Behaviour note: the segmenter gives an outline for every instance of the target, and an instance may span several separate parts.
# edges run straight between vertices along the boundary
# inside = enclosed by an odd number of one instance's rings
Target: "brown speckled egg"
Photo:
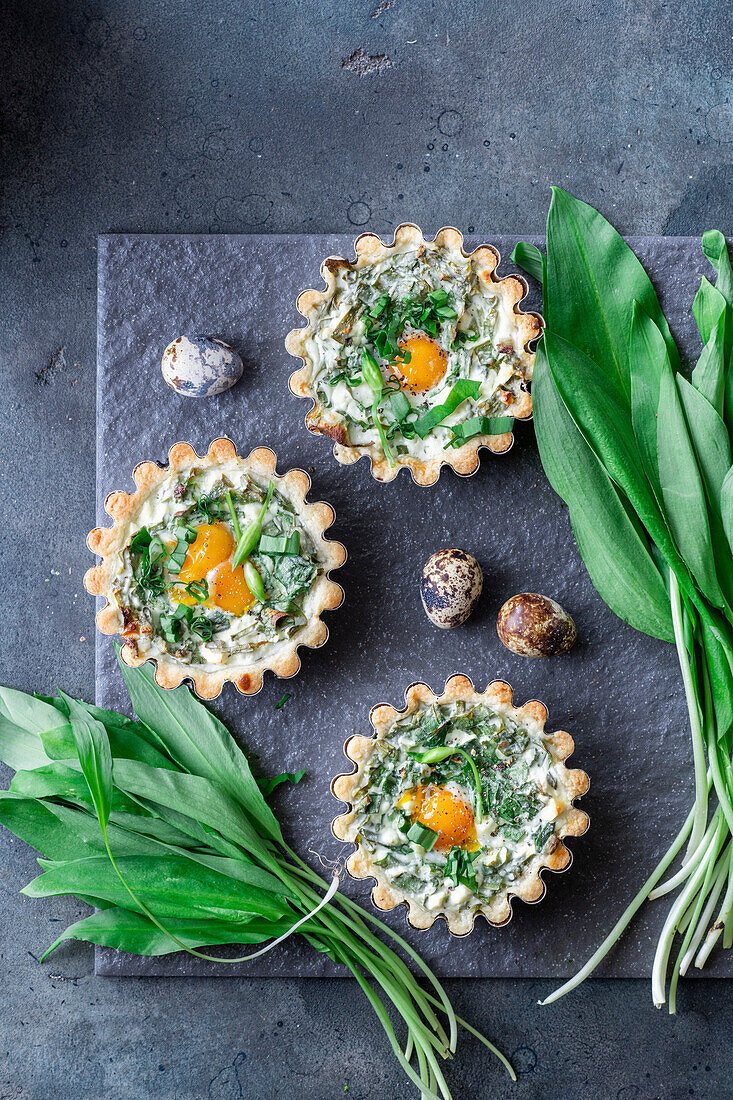
[[[498,615],[497,630],[500,639],[505,646],[516,654],[532,658],[549,657],[567,652],[576,641],[577,633],[575,623],[568,613],[554,600],[536,593],[521,593],[510,598],[502,607]]]
[[[420,583],[420,592],[423,606],[430,620],[441,629],[451,629],[465,622],[474,610],[482,591],[483,577],[480,565],[473,556],[459,548],[447,548],[437,552],[430,557],[423,568]]]

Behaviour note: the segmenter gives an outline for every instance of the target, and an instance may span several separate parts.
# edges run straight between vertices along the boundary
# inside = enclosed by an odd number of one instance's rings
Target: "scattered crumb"
[[[360,76],[380,74],[394,67],[395,63],[386,54],[368,55],[362,48],[358,48],[346,59],[342,60],[341,67]]]
[[[371,18],[377,18],[394,6],[395,0],[381,0],[381,1],[372,13]]]
[[[35,372],[36,384],[41,385],[48,384],[51,377],[57,368],[62,369],[67,366],[64,354],[64,347],[60,347],[52,356],[50,362],[44,366],[41,370]]]
[[[86,640],[85,636],[80,636],[80,642],[85,642]]]

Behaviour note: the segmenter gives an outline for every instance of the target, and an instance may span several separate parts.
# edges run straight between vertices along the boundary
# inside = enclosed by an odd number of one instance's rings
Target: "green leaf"
[[[633,301],[629,356],[631,388],[631,412],[633,431],[646,474],[658,498],[661,499],[657,439],[657,415],[662,374],[665,364],[669,365],[669,356],[663,336],[656,324],[644,311],[637,301]]]
[[[723,607],[724,599],[716,574],[704,491],[673,374],[666,363],[660,380],[660,396],[657,420],[657,441],[661,490],[668,523],[678,549],[704,595],[716,607]]]
[[[641,458],[633,436],[630,409],[619,401],[617,388],[603,371],[578,348],[546,328],[544,342],[549,368],[563,401],[586,440],[598,456],[609,475],[626,496],[652,539],[664,554],[668,561],[679,561],[678,556],[643,468]]]
[[[185,770],[215,782],[243,806],[247,813],[264,835],[273,840],[283,840],[280,827],[253,777],[247,760],[224,725],[183,686],[163,692],[155,683],[153,674],[148,667],[130,668],[119,660],[135,712],[144,724],[154,730],[170,756]]]
[[[80,811],[76,811],[71,822],[61,820],[58,812],[58,807],[15,792],[0,791],[0,823],[16,836],[46,857],[63,860],[74,859],[98,853],[104,845],[97,821]]]
[[[726,300],[717,288],[711,284],[707,278],[703,276],[700,287],[693,302],[692,310],[704,345],[708,342],[726,307]]]
[[[430,431],[450,415],[467,399],[475,399],[480,391],[480,382],[467,379],[459,379],[453,386],[444,402],[431,408],[419,419],[414,424],[415,431],[421,438],[425,438]]]
[[[719,415],[723,417],[726,373],[725,344],[726,317],[724,312],[716,323],[692,373],[692,382],[696,389],[704,396]]]
[[[112,761],[108,738],[104,726],[89,715],[85,708],[65,694],[60,693],[68,708],[79,761],[90,792],[96,813],[103,832],[106,828],[111,809],[113,784],[112,775]]]
[[[448,427],[452,434],[450,446],[456,447],[479,435],[497,436],[512,431],[514,424],[514,417],[495,417],[477,416],[455,425]]]
[[[185,858],[165,854],[161,856],[119,856],[116,861],[125,879],[157,917],[193,918],[200,915],[231,920],[251,913],[269,919],[277,919],[292,912],[287,903],[272,892],[237,881]],[[45,872],[27,885],[21,892],[30,897],[44,897],[87,894],[99,897],[117,906],[137,908],[106,854],[71,861],[59,862],[44,861]]]
[[[14,834],[48,858],[60,860],[69,860],[100,854],[105,851],[103,837],[96,817],[80,808],[44,801],[15,792],[1,791],[0,796],[0,822]],[[138,837],[111,823],[108,828],[108,835],[116,850],[124,854],[154,853],[160,849],[147,842],[145,837]]]
[[[723,415],[729,434],[733,435],[733,273],[725,237],[718,230],[711,230],[703,234],[702,241],[703,252],[717,273],[716,289],[725,299],[727,306],[724,312],[725,328],[723,356],[726,370],[726,383]]]
[[[168,935],[161,932],[147,917],[123,908],[114,907],[92,914],[69,926],[44,954],[43,958],[65,941],[73,939],[145,956],[159,956],[176,952],[179,948]],[[168,919],[167,926],[186,946],[194,948],[239,943],[258,943],[283,934],[293,922],[286,917],[276,921],[265,921],[255,916],[241,921]]]
[[[720,497],[721,517],[731,553],[733,553],[733,468],[727,473],[722,486]]]
[[[532,277],[542,284],[544,280],[545,268],[545,257],[535,245],[519,241],[511,254],[511,259],[515,263]]]
[[[249,851],[268,856],[268,843],[259,835],[239,802],[232,798],[216,783],[201,776],[152,768],[136,761],[120,760],[114,764],[114,780],[122,790],[192,817],[197,821],[218,831],[222,836]]]
[[[635,299],[661,330],[674,369],[679,368],[679,355],[651,282],[643,267],[619,234],[595,209],[554,187],[547,222],[547,268],[545,302],[545,317],[548,327],[558,334],[572,334],[573,341],[582,352],[602,368],[604,374],[630,396],[630,373],[629,354],[632,314],[629,305]]]
[[[30,797],[41,798],[62,798],[92,803],[88,785],[82,773],[60,761],[56,761],[32,770],[19,770],[11,781],[10,790]],[[120,792],[116,790],[112,792],[112,807],[121,811],[135,811],[135,805]]]
[[[432,850],[438,839],[438,833],[419,822],[416,822],[411,825],[406,834],[408,839],[414,843],[420,845],[427,851]]]
[[[729,437],[724,421],[705,397],[682,376],[678,375],[676,380],[697,462],[704,484],[712,544],[718,577],[728,604],[733,607],[733,562],[723,523],[721,508],[721,494],[726,477],[731,467],[731,450]]]
[[[645,532],[622,500],[616,487],[578,429],[562,401],[552,378],[541,341],[537,349],[532,386],[535,430],[543,466],[553,488],[569,506],[571,522],[579,550],[593,583],[601,597],[617,615],[637,630],[671,642],[674,638],[667,590],[650,552]]]
[[[287,772],[281,773],[269,779],[261,779],[259,785],[265,797],[269,797],[275,789],[283,783],[298,784],[308,773],[303,769],[295,772]]]
[[[44,738],[53,736],[60,727],[70,736],[71,731],[67,722],[61,718],[56,710],[43,701],[20,691],[8,688],[0,688],[0,759],[15,770],[22,768],[28,769],[45,765],[50,762],[50,755],[44,744]]]
[[[91,717],[100,722],[107,730],[112,758],[138,759],[155,767],[176,768],[154,733],[142,723],[119,713],[78,700],[79,705],[83,707]],[[46,734],[45,739],[48,753],[56,759],[76,758],[76,748],[70,724],[60,728],[51,745]],[[68,707],[63,698],[47,698],[46,701],[68,719]]]

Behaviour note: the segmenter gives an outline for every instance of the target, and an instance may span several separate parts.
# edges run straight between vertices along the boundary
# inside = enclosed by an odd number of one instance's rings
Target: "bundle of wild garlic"
[[[721,936],[724,948],[733,944],[733,766],[733,470],[730,463],[733,426],[733,279],[725,238],[714,230],[703,235],[702,247],[717,274],[716,286],[704,278],[692,307],[704,346],[689,382],[681,371],[680,357],[652,285],[641,264],[613,227],[592,208],[555,188],[548,216],[546,256],[528,244],[518,245],[513,258],[542,283],[546,326],[537,354],[532,391],[537,439],[543,466],[554,489],[567,503],[577,544],[596,589],[613,611],[638,630],[677,645],[693,742],[695,801],[681,832],[599,949],[577,975],[544,1001],[551,1002],[577,986],[607,954],[646,899],[675,894],[660,937],[653,966],[652,992],[655,1005],[664,1004],[675,936],[681,936],[669,983],[669,1009],[675,1012],[677,980],[694,963],[701,968]],[[687,840],[682,864],[666,882],[659,884]],[[718,805],[709,804],[712,786]]]
[[[299,780],[303,772],[256,780],[246,757],[222,723],[183,686],[169,692],[159,689],[148,665],[133,670],[120,662],[137,720],[65,697],[43,699],[0,687],[0,759],[16,772],[8,791],[0,791],[0,822],[40,852],[43,872],[22,890],[34,898],[72,894],[98,910],[67,928],[41,958],[72,937],[142,955],[159,955],[179,950],[220,963],[245,961],[262,954],[296,931],[313,947],[350,970],[373,1008],[406,1075],[429,1100],[450,1100],[451,1094],[438,1060],[453,1056],[460,1024],[491,1050],[516,1080],[509,1062],[484,1036],[456,1016],[446,992],[420,956],[391,928],[338,892],[338,877],[328,885],[286,844],[279,824],[265,797],[279,782]],[[206,955],[199,947],[223,944],[263,944],[267,945],[238,958]],[[406,1025],[407,1041],[403,1051],[387,1011],[386,1000]],[[389,940],[416,965],[429,986],[424,989]]]

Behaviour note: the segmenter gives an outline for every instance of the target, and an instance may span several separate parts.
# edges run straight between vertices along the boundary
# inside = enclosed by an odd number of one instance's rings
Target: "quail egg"
[[[556,602],[550,598],[536,593],[521,593],[510,598],[502,607],[498,615],[497,630],[500,639],[505,646],[516,654],[532,658],[548,657],[565,653],[573,646],[577,637],[576,625],[570,615]]]
[[[243,363],[239,354],[230,346],[217,338],[203,335],[183,335],[170,343],[163,353],[161,368],[165,382],[179,394],[189,397],[206,397],[221,393],[236,384],[243,372]]]
[[[427,617],[440,629],[451,629],[465,622],[474,610],[482,591],[483,579],[481,567],[473,556],[459,548],[447,548],[434,553],[423,566],[420,583],[420,595]]]

